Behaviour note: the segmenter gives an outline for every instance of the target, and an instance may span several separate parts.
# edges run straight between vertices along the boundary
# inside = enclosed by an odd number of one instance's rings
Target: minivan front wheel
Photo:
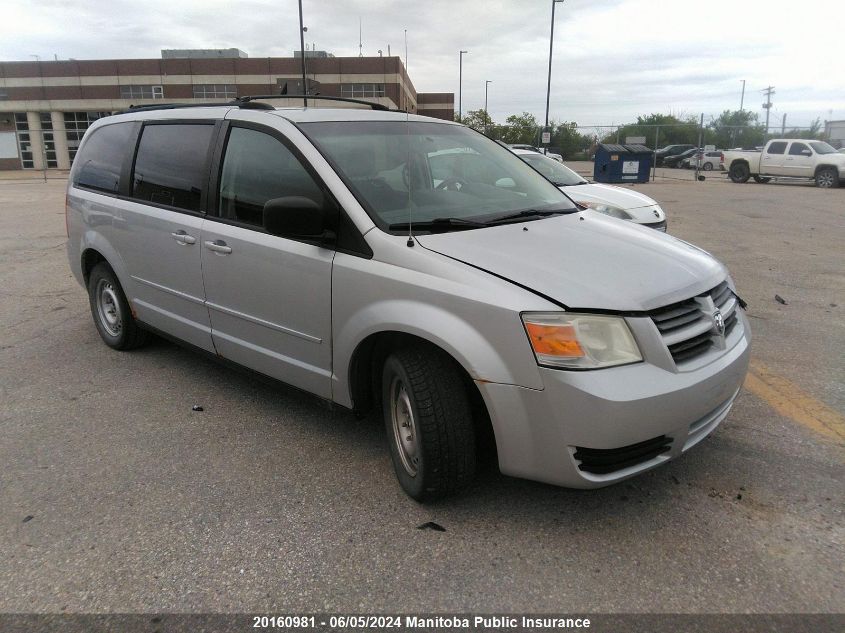
[[[95,325],[103,341],[112,348],[120,350],[129,350],[143,345],[146,341],[146,332],[139,327],[132,316],[126,297],[113,271],[104,261],[92,268],[88,282],[89,302]]]
[[[471,481],[475,472],[475,437],[470,402],[465,383],[455,362],[443,352],[420,345],[400,349],[389,355],[384,364],[382,379],[382,407],[392,462],[400,484],[407,494],[418,501],[432,500],[456,492]]]

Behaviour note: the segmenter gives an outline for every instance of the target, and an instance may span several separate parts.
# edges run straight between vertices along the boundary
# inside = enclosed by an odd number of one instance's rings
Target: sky
[[[763,88],[774,85],[771,125],[779,127],[785,113],[787,126],[807,126],[815,119],[845,119],[845,3],[841,0],[713,0],[567,0],[556,7],[549,118],[587,126],[627,123],[646,113],[705,116],[705,123],[725,109],[739,109],[743,78],[746,82],[744,107],[765,119]],[[339,56],[358,56],[360,19],[364,55],[377,55],[379,49],[405,58],[404,41],[407,28],[409,74],[420,92],[455,92],[458,105],[459,50],[464,50],[462,104],[464,112],[484,107],[484,82],[489,79],[488,109],[495,122],[525,111],[544,119],[552,0],[303,0],[306,43]],[[158,58],[162,48],[241,48],[252,57],[289,56],[299,47],[297,0],[110,0],[95,2],[58,0],[0,0],[0,60],[64,59]]]

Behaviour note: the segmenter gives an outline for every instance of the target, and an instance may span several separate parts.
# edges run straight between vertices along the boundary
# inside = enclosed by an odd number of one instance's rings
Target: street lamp
[[[462,91],[462,59],[463,55],[469,52],[461,49],[459,52],[459,120],[462,119],[462,103],[461,99]]]
[[[300,51],[301,53],[301,67],[302,79],[303,95],[307,95],[308,91],[306,81],[306,73],[304,41],[304,33],[307,31],[303,24],[302,0],[299,0],[298,4],[299,12],[300,41],[301,47]],[[304,97],[304,106],[307,107],[307,97]]]
[[[489,83],[492,83],[492,80],[485,80],[485,99],[484,103],[485,123],[485,135],[488,131],[488,122],[490,119],[488,111],[488,89]]]
[[[549,120],[550,86],[551,82],[552,57],[553,49],[554,28],[555,6],[558,2],[563,3],[564,0],[552,0],[551,28],[550,41],[549,64],[548,70],[547,93],[545,116],[544,132],[548,130]]]

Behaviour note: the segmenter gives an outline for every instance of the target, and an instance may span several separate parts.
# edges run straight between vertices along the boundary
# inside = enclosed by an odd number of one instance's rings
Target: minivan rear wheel
[[[382,376],[382,409],[394,470],[401,486],[409,496],[419,501],[427,501],[451,494],[466,486],[473,479],[476,463],[475,436],[469,396],[462,376],[454,361],[443,352],[419,344],[398,350],[390,354],[385,361]]]
[[[109,346],[118,350],[127,350],[139,347],[147,341],[147,333],[138,326],[130,311],[128,302],[114,273],[107,263],[101,262],[91,270],[88,282],[89,302],[95,325],[103,341]]]

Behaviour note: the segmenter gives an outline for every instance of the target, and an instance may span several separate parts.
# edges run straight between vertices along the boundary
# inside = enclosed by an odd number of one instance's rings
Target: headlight
[[[575,200],[580,204],[588,207],[599,212],[619,219],[628,220],[632,219],[632,216],[620,208],[610,204],[591,201],[581,201]]]
[[[643,360],[638,347],[625,321],[622,317],[568,313],[523,313],[522,319],[532,347],[539,365],[552,368],[593,369],[637,362]]]

